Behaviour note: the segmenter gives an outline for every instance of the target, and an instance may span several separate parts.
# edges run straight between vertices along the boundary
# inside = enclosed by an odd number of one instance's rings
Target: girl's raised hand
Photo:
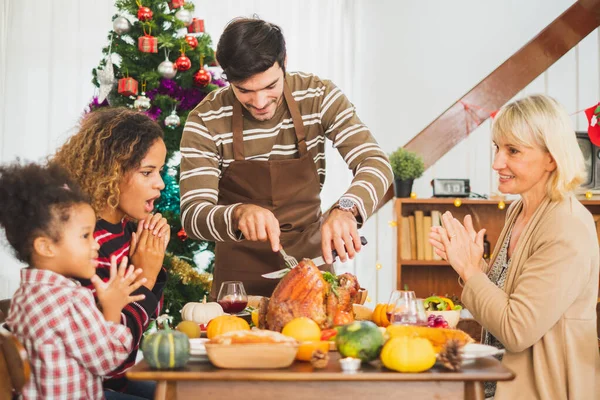
[[[94,286],[103,314],[107,320],[114,322],[119,323],[121,311],[126,305],[132,302],[143,300],[145,295],[130,295],[146,282],[146,278],[137,279],[143,270],[137,269],[132,265],[128,266],[128,258],[124,256],[118,268],[117,269],[116,257],[111,257],[110,276],[109,280],[105,282],[95,274],[92,278],[91,281]]]

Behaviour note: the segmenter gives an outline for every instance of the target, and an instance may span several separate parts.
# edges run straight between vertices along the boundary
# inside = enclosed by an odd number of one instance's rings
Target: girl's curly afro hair
[[[4,228],[7,240],[12,247],[18,259],[31,265],[31,258],[33,250],[33,243],[36,238],[42,236],[50,237],[55,241],[59,241],[61,237],[60,233],[62,224],[69,220],[71,207],[78,204],[88,203],[88,198],[71,179],[65,170],[56,165],[42,166],[34,163],[22,164],[18,161],[12,164],[0,166],[0,225]]]

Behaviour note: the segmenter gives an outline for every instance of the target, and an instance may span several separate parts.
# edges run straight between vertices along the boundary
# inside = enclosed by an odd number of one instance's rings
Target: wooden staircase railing
[[[470,125],[466,124],[464,104],[472,104],[487,110],[497,110],[507,102],[600,25],[600,0],[579,0],[551,23],[536,36],[446,110],[403,147],[422,155],[426,168],[431,166],[490,116],[471,108],[470,113],[476,113],[478,118],[469,118]],[[393,188],[390,188],[377,208],[379,208],[393,198]]]

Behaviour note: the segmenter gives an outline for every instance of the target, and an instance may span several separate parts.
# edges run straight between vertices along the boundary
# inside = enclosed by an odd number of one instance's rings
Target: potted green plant
[[[389,157],[394,177],[394,181],[395,197],[409,197],[412,190],[414,179],[421,177],[424,171],[424,163],[422,158],[416,153],[407,150],[403,148],[398,148],[397,150],[391,153]]]

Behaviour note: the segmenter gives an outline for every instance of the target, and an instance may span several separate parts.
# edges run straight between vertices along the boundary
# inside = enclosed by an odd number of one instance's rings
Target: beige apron
[[[287,254],[293,256],[300,261],[303,258],[314,258],[321,255],[321,227],[322,219],[320,195],[320,182],[314,161],[307,150],[304,127],[298,106],[293,97],[287,83],[284,83],[284,97],[293,120],[298,146],[299,158],[295,159],[268,161],[245,160],[243,137],[243,119],[242,106],[238,100],[234,99],[232,123],[234,160],[225,171],[219,183],[219,205],[227,205],[237,203],[254,204],[272,211],[279,222],[281,232],[280,241]],[[217,242],[215,249],[215,266],[211,297],[216,298],[222,282],[232,280],[242,281],[247,294],[254,295],[270,296],[279,280],[267,279],[260,275],[278,270],[285,267],[282,256],[272,251],[270,242],[256,242],[244,240],[240,242]],[[324,265],[320,269],[332,271],[331,265]]]

